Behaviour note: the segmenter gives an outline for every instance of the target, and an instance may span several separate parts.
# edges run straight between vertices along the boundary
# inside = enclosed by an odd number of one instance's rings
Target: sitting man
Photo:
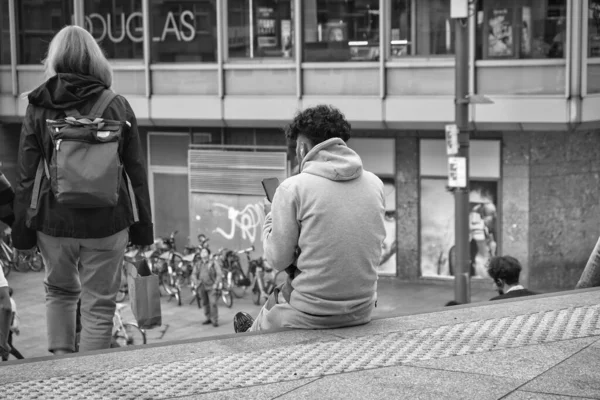
[[[359,156],[345,144],[350,137],[350,125],[340,111],[330,106],[320,105],[300,112],[286,130],[288,140],[296,142],[296,155],[300,166],[298,174],[285,180],[277,189],[271,206],[265,204],[267,213],[263,228],[264,257],[275,270],[286,270],[290,278],[280,290],[276,289],[254,321],[247,313],[238,313],[234,319],[235,332],[264,330],[283,327],[307,329],[335,328],[369,323],[377,298],[377,267],[381,258],[383,242],[386,234],[384,223],[384,193],[382,181],[373,174],[364,170]]]
[[[538,294],[525,288],[519,284],[519,278],[522,268],[518,260],[509,256],[502,256],[500,257],[493,257],[490,261],[488,267],[488,272],[490,276],[494,281],[500,296],[493,297],[491,300],[497,300]]]

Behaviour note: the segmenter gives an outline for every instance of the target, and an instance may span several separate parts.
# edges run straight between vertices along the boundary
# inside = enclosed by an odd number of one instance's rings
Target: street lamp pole
[[[466,187],[458,187],[454,189],[455,207],[455,250],[456,258],[454,276],[455,274],[455,301],[462,305],[470,302],[470,257],[469,234],[469,142],[469,114],[468,79],[469,64],[468,15],[468,5],[466,5],[467,15],[462,14],[460,18],[453,16],[455,28],[455,122],[458,133],[458,158],[464,158],[464,167],[466,171]],[[466,0],[459,0],[458,3],[467,3]]]

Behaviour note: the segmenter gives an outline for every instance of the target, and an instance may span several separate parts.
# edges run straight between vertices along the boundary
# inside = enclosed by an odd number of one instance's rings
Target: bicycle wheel
[[[234,296],[238,298],[242,298],[245,294],[248,287],[247,285],[242,285],[242,283],[246,283],[249,279],[243,275],[241,271],[233,271],[232,282],[230,289]]]
[[[11,268],[10,263],[2,259],[0,259],[0,266],[1,266],[5,277],[7,277],[9,274],[11,270]]]
[[[146,336],[144,332],[137,325],[130,323],[123,324],[123,329],[119,329],[115,334],[113,338],[118,348],[119,347],[141,345],[146,344]]]
[[[221,298],[226,306],[229,308],[231,308],[233,304],[233,297],[230,291],[226,290],[222,290],[221,293]]]
[[[21,272],[25,272],[29,271],[30,268],[28,260],[28,256],[19,253],[14,256],[14,260],[12,263],[12,268],[16,270],[14,271]],[[16,249],[13,251],[17,251]]]
[[[33,272],[38,272],[44,269],[44,264],[43,260],[39,251],[35,251],[33,255],[29,258],[29,263],[28,261],[29,267]]]

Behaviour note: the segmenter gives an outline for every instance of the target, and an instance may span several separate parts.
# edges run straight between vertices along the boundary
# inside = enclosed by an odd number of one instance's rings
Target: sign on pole
[[[448,156],[453,156],[459,153],[459,149],[458,136],[459,130],[456,124],[445,125],[446,147]]]
[[[465,157],[448,157],[448,186],[452,188],[467,188],[467,165]]]

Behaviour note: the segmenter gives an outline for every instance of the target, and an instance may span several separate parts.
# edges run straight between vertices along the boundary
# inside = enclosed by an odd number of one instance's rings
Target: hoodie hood
[[[49,79],[33,91],[28,95],[29,103],[33,105],[49,109],[65,110],[72,109],[77,109],[87,103],[90,97],[98,94],[108,88],[100,81],[93,77],[69,73],[59,73]]]
[[[347,147],[346,143],[340,138],[332,138],[313,147],[308,153],[302,161],[300,168],[301,172],[323,177],[335,181],[346,181],[355,179],[361,176],[363,171],[362,161],[357,153],[353,150]]]

